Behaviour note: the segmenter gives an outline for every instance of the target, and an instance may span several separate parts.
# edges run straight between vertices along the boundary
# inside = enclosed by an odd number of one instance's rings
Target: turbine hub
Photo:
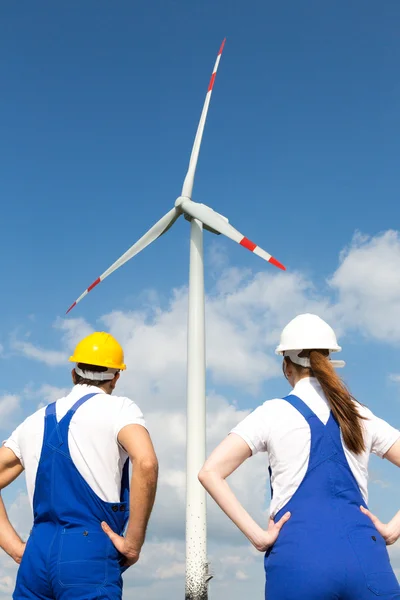
[[[188,197],[184,196],[179,196],[175,202],[175,206],[176,208],[180,208],[182,204],[185,200],[192,200]]]

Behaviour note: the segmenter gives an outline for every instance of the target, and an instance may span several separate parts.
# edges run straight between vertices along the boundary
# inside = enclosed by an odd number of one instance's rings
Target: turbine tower
[[[208,582],[211,578],[208,571],[206,517],[206,494],[197,477],[206,457],[206,405],[205,308],[203,248],[203,228],[218,235],[222,234],[246,248],[266,261],[285,271],[284,266],[269,254],[238,231],[229,223],[228,219],[207,206],[193,201],[192,196],[194,180],[205,123],[216,75],[225,43],[225,39],[220,48],[209,84],[181,194],[175,202],[174,207],[155,224],[148,231],[99,277],[92,283],[67,311],[68,314],[75,306],[81,300],[103,280],[167,231],[182,214],[190,223],[190,252],[187,365],[187,458],[186,539],[186,600],[208,600]]]

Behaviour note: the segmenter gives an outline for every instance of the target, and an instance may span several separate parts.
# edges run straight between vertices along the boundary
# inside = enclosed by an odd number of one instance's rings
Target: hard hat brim
[[[126,364],[122,363],[118,364],[109,364],[111,363],[106,364],[106,361],[96,361],[96,363],[90,363],[91,365],[96,366],[108,368],[112,368],[120,370],[126,370]],[[87,357],[84,361],[83,357],[79,357],[79,355],[71,355],[68,362],[90,364],[88,363],[87,362]]]
[[[331,352],[338,352],[342,351],[342,347],[338,345],[334,347],[327,348],[327,347],[322,348],[310,347],[295,348],[282,345],[280,345],[276,348],[275,353],[278,355],[282,355],[286,351],[291,351],[291,350],[300,352],[304,350],[327,350]]]

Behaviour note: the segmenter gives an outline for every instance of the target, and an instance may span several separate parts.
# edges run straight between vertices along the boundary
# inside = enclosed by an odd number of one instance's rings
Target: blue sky
[[[76,297],[104,270],[170,208],[180,192],[211,71],[222,39],[228,37],[214,89],[198,167],[193,197],[229,217],[232,224],[287,265],[288,288],[271,268],[232,242],[206,234],[206,280],[209,297],[222,299],[220,280],[230,280],[229,296],[252,292],[251,281],[267,277],[262,316],[275,332],[294,313],[316,307],[339,329],[348,364],[345,376],[356,396],[378,414],[400,428],[398,361],[400,292],[399,189],[400,101],[398,29],[400,10],[398,1],[345,0],[232,3],[165,1],[108,3],[103,0],[61,3],[43,1],[39,3],[4,3],[0,10],[0,95],[2,232],[0,240],[2,286],[0,342],[3,346],[1,395],[16,395],[18,408],[3,420],[3,436],[17,420],[37,407],[42,384],[63,388],[69,385],[69,371],[60,358],[88,323],[95,328],[110,322],[97,320],[118,310],[120,316],[145,315],[143,323],[159,326],[151,306],[166,314],[176,314],[172,291],[187,284],[189,227],[183,219],[160,240],[110,278],[80,304],[66,326],[63,314]],[[210,359],[209,389],[244,409],[287,391],[282,378],[259,375],[258,391],[246,392],[247,378],[229,384],[228,369]],[[397,509],[398,477],[395,469],[374,461],[373,466],[388,488],[371,485],[371,503],[386,518]],[[293,301],[285,311],[268,307],[268,284],[278,293],[293,295]],[[230,323],[236,331],[244,330],[245,316],[232,311]],[[257,326],[260,313],[254,304],[240,304]],[[247,359],[253,364],[258,349],[249,342]],[[32,358],[33,346],[55,354]],[[221,312],[219,305],[211,319],[216,332]],[[294,290],[299,281],[307,282],[298,298]],[[139,399],[146,413],[147,398]],[[368,238],[352,238],[357,231]],[[266,354],[273,356],[272,340]],[[32,347],[21,346],[27,339]]]

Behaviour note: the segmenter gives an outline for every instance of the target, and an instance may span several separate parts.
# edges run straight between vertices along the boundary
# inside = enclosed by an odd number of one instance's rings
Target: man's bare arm
[[[103,528],[113,542],[116,547],[126,558],[125,565],[129,566],[137,562],[144,542],[148,522],[153,508],[156,492],[158,476],[158,462],[149,433],[143,426],[131,424],[124,427],[118,435],[118,441],[128,454],[132,464],[132,472],[130,492],[130,515],[125,537],[120,536],[111,530],[108,525],[103,523]]]

